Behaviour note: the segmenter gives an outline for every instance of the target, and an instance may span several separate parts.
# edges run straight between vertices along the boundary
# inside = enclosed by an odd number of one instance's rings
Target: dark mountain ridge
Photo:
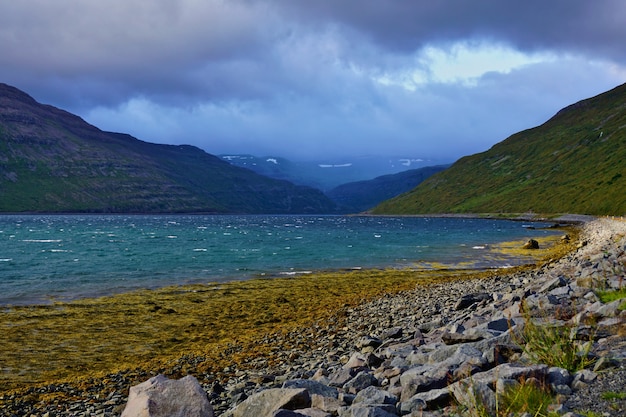
[[[326,193],[332,200],[336,202],[342,211],[349,212],[363,212],[372,208],[382,202],[396,196],[406,192],[414,188],[429,177],[447,168],[450,165],[439,165],[428,167],[420,168],[409,170],[394,174],[383,175],[370,180],[358,181],[344,184],[334,188]]]
[[[565,107],[542,125],[515,134],[484,152],[462,158],[446,170],[431,177],[409,192],[380,204],[372,212],[380,214],[460,213],[572,213],[598,215],[626,215],[626,83],[607,92]]]
[[[105,213],[138,212],[162,213],[169,212],[260,213],[329,213],[335,210],[334,203],[319,190],[261,176],[247,169],[233,166],[195,147],[187,145],[164,145],[145,142],[125,134],[105,132],[87,123],[77,116],[49,105],[39,104],[31,97],[16,88],[0,83],[0,212],[100,212]]]

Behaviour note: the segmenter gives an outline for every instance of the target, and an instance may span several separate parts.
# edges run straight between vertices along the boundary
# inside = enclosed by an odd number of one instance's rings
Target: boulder
[[[122,413],[122,417],[214,417],[213,409],[208,400],[206,393],[195,378],[189,375],[179,380],[171,380],[162,375],[158,375],[138,385],[131,387],[126,407]]]
[[[282,388],[273,388],[256,393],[245,400],[234,409],[224,415],[231,417],[246,417],[250,416],[261,417],[273,417],[274,413],[280,409],[291,410],[295,410],[303,408],[309,408],[311,405],[311,399],[307,390],[303,388],[298,389]]]
[[[283,382],[282,388],[288,388],[297,389],[302,388],[307,389],[310,395],[316,394],[325,397],[333,398],[337,399],[339,394],[337,389],[335,388],[310,379],[295,379]]]
[[[522,248],[525,249],[539,249],[539,244],[537,240],[533,239],[529,239],[523,246]]]

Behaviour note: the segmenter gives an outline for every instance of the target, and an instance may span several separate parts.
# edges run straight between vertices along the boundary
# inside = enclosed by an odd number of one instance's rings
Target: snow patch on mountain
[[[343,164],[319,164],[317,165],[321,168],[337,168],[350,167],[354,164],[350,163],[347,163]]]

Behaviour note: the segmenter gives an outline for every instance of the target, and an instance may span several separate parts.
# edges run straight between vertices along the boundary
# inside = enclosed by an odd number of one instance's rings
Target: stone
[[[436,410],[446,406],[450,404],[451,398],[451,393],[449,388],[442,388],[440,389],[436,389],[421,393],[416,394],[407,401],[417,403],[420,401],[426,404],[426,410]]]
[[[568,370],[562,368],[556,367],[549,367],[547,374],[547,382],[552,385],[568,385],[572,383],[573,377]]]
[[[375,349],[382,345],[383,341],[375,337],[371,336],[364,336],[357,341],[356,346],[358,349],[362,349],[368,347],[374,348]]]
[[[420,398],[414,396],[407,400],[399,404],[398,408],[402,416],[408,414],[414,415],[422,415],[423,411],[425,410],[427,406],[425,401]]]
[[[142,383],[130,388],[127,404],[121,417],[213,417],[213,409],[204,390],[193,376],[189,375],[179,380],[171,380],[162,375],[157,375]]]
[[[366,366],[367,364],[365,355],[359,352],[354,352],[348,361],[344,366],[346,368],[362,368]]]
[[[403,328],[401,327],[395,327],[384,330],[382,333],[381,331],[380,337],[382,340],[393,339],[398,339],[402,337],[403,335]]]
[[[397,417],[395,406],[387,405],[358,404],[349,408],[349,414],[340,414],[340,416],[361,417]]]
[[[301,408],[309,408],[311,405],[311,399],[307,390],[303,388],[298,389],[284,388],[274,388],[261,391],[251,396],[225,415],[231,417],[247,417],[251,416],[260,417],[273,417],[273,413],[281,409],[294,410]]]
[[[344,384],[343,388],[347,393],[355,394],[364,389],[370,386],[379,384],[377,380],[370,372],[361,371],[352,379],[345,384]]]
[[[370,386],[357,393],[353,401],[353,404],[388,404],[395,405],[398,401],[397,397],[381,389],[377,388],[373,386]]]
[[[313,408],[308,408],[304,409],[300,409],[294,412],[298,414],[298,416],[315,417],[332,417],[332,413],[327,412],[319,409]]]
[[[539,288],[538,292],[541,293],[547,293],[557,288],[565,286],[567,284],[567,280],[564,278],[560,276],[558,276],[547,281]]]
[[[468,294],[463,296],[456,302],[454,306],[454,310],[461,310],[469,307],[472,305],[481,301],[490,299],[490,295],[486,293],[478,293],[476,294]]]
[[[329,385],[336,387],[341,387],[353,378],[356,374],[355,368],[342,368],[329,376],[330,382],[329,380]]]
[[[486,383],[473,381],[469,379],[467,379],[450,385],[450,390],[458,403],[464,406],[469,411],[469,415],[478,415],[478,411],[483,407],[489,416],[494,414],[496,410],[496,397],[494,391],[492,391]]]
[[[444,332],[441,337],[443,341],[446,345],[456,345],[458,344],[475,342],[481,340],[485,338],[485,335],[482,333],[474,333],[476,332],[468,333],[458,333]]]
[[[529,239],[522,247],[524,249],[539,249],[539,244],[537,240],[533,239]]]
[[[326,397],[334,398],[338,398],[338,391],[336,388],[328,386],[316,381],[308,379],[297,379],[293,380],[288,380],[283,383],[282,388],[296,388],[294,389],[302,388],[306,389],[310,395],[314,394]]]
[[[501,318],[500,319],[494,320],[491,321],[486,324],[486,328],[489,330],[494,330],[502,332],[505,332],[515,325],[515,321],[513,319]]]
[[[334,398],[321,396],[316,394],[311,394],[311,406],[317,409],[319,409],[332,414],[336,414],[339,408],[346,405],[343,401],[338,398]]]
[[[300,413],[291,410],[279,409],[272,414],[272,417],[303,417],[304,415]]]

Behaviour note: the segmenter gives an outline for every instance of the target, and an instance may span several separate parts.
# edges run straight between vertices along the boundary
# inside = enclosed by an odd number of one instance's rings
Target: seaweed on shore
[[[485,271],[467,270],[400,270],[391,269],[326,272],[287,278],[258,279],[225,283],[171,287],[49,305],[11,307],[0,313],[0,330],[4,336],[0,348],[0,396],[12,392],[24,392],[34,387],[70,381],[75,384],[92,384],[94,380],[121,371],[139,378],[146,372],[156,371],[173,374],[218,372],[233,364],[242,364],[254,358],[266,357],[270,366],[275,349],[268,341],[267,334],[305,329],[320,323],[337,322],[342,319],[341,311],[380,296],[448,280],[479,278],[503,272],[496,270]],[[572,250],[572,245],[558,244],[556,238],[534,253],[526,268],[559,257]],[[184,357],[201,358],[190,362],[194,364],[171,368]]]

